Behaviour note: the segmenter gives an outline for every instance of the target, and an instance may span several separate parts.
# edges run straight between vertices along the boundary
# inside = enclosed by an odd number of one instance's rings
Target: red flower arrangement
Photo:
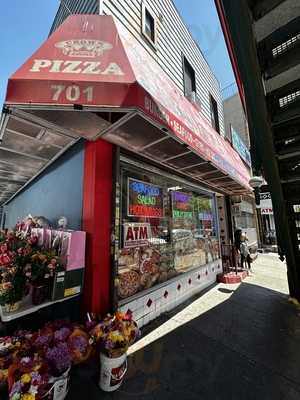
[[[36,287],[43,287],[42,297],[37,291],[33,291],[33,303],[38,304],[46,299],[49,293],[53,282],[52,278],[57,270],[63,270],[60,260],[56,255],[55,251],[46,251],[38,246],[38,238],[32,235],[30,230],[26,224],[17,226],[15,230],[11,232],[6,230],[0,232],[0,305],[5,306],[9,309],[15,309],[14,307],[28,292],[28,285]]]

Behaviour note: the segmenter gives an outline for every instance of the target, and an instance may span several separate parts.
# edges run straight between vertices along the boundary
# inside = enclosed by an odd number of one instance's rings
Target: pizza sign
[[[124,248],[127,248],[144,246],[148,245],[152,235],[151,232],[151,227],[149,223],[124,223]]]

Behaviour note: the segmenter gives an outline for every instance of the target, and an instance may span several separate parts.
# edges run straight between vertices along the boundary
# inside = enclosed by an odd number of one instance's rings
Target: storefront
[[[216,280],[216,274],[221,272],[217,218],[214,194],[187,180],[127,157],[121,157],[121,191],[116,203],[120,205],[119,236],[119,256],[117,261],[118,279],[117,291],[118,299],[118,305],[133,312],[137,320],[143,318],[145,323],[202,289]]]
[[[10,200],[19,190],[24,191],[30,180],[34,179],[80,139],[84,141],[84,150],[81,229],[87,233],[85,284],[83,292],[83,309],[95,312],[103,312],[118,307],[132,311],[136,320],[143,325],[214,282],[218,273],[222,271],[220,254],[218,218],[215,195],[250,193],[249,174],[237,153],[209,124],[194,105],[185,98],[138,42],[120,25],[109,16],[80,16],[70,17],[12,77],[9,82],[1,133],[3,140],[3,156],[12,157],[16,167],[15,175],[24,178],[1,195],[4,202]],[[24,166],[27,176],[21,173]],[[59,209],[59,201],[54,204]]]

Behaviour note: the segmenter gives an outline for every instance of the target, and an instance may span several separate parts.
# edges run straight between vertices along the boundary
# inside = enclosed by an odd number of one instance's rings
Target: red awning
[[[100,136],[141,153],[147,148],[149,156],[168,160],[192,154],[193,165],[199,165],[198,172],[194,170],[193,175],[205,180],[211,184],[215,181],[221,189],[232,188],[233,192],[241,191],[241,186],[250,192],[249,173],[238,155],[227,142],[214,130],[196,107],[186,99],[176,86],[140,43],[117,21],[110,16],[86,15],[75,15],[69,17],[33,55],[20,68],[9,80],[5,105],[11,117],[17,120],[21,118],[33,124],[41,124],[44,128],[61,135],[65,134],[71,138],[82,137],[93,140]],[[166,140],[166,145],[171,138],[175,147],[180,145],[181,149],[170,154],[155,153],[155,145]],[[153,124],[157,129],[150,144],[145,138],[150,130],[146,124],[142,132],[134,128],[140,126],[141,118],[148,124]],[[11,131],[8,120],[2,126],[2,136]],[[201,172],[200,165],[207,164],[207,169]],[[188,172],[190,163],[182,168]],[[153,145],[153,155],[148,149]],[[41,133],[34,138],[41,137]],[[228,184],[233,181],[233,185]]]

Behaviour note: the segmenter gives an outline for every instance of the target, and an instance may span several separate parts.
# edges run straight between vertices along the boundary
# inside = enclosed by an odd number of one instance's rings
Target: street
[[[180,307],[158,319],[144,329],[142,339],[130,349],[129,368],[126,380],[120,390],[111,394],[100,393],[96,385],[96,375],[91,376],[89,368],[74,372],[71,391],[67,399],[83,399],[89,387],[89,399],[108,398],[125,400],[130,398],[149,399],[179,399],[183,400],[204,399],[222,400],[233,399],[275,399],[286,400],[299,399],[300,391],[300,323],[299,310],[288,302],[288,292],[285,264],[281,263],[276,255],[261,255],[253,265],[253,272],[241,285],[231,285],[217,284],[204,294],[192,299]]]

